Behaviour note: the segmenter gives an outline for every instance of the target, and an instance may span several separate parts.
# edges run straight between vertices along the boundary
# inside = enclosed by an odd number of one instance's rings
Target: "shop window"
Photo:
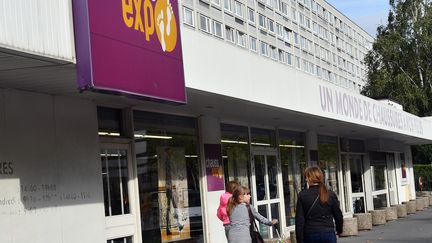
[[[105,216],[110,216],[121,215],[130,213],[129,205],[128,186],[129,177],[128,174],[128,164],[126,150],[108,149],[101,150],[102,173],[104,194]]]
[[[319,160],[318,165],[323,171],[326,183],[335,193],[339,195],[338,184],[338,146],[336,137],[323,136],[319,135],[318,138],[318,156]]]
[[[297,197],[298,193],[303,189],[306,183],[303,173],[307,166],[305,157],[304,138],[304,134],[302,133],[280,130],[279,131],[279,144],[282,173],[282,178],[285,209],[287,227],[295,224],[295,220]]]
[[[132,242],[132,237],[122,237],[124,238],[120,238],[109,240],[107,240],[107,243],[132,243],[133,241]]]
[[[275,132],[274,130],[263,129],[257,128],[251,128],[251,145],[255,146],[268,147],[275,147],[276,143]]]
[[[222,154],[224,165],[225,178],[226,182],[236,180],[242,185],[249,187],[249,170],[250,166],[249,161],[250,161],[249,154],[248,131],[247,127],[238,126],[226,124],[221,124],[221,134]]]
[[[124,134],[122,127],[123,126],[122,117],[122,111],[119,109],[110,108],[104,107],[97,107],[98,123],[98,134],[102,136],[115,136],[113,137],[123,136]]]
[[[186,242],[190,243],[203,242],[203,231],[200,194],[200,166],[198,153],[197,122],[194,118],[175,116],[139,111],[134,111],[134,127],[135,145],[141,218],[142,236],[155,242]]]

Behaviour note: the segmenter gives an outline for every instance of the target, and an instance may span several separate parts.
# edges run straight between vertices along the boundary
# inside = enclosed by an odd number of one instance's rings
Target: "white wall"
[[[0,235],[0,242],[5,243],[104,243],[104,227],[105,223],[101,171],[98,154],[98,146],[96,106],[92,102],[18,91],[0,90],[0,162],[12,163],[13,174],[0,174],[0,187],[2,192],[0,198],[0,227],[4,233]]]
[[[182,41],[186,86],[192,88],[280,108],[361,125],[432,140],[432,122],[393,108],[380,102],[338,87],[332,83],[326,82],[296,69],[253,53],[246,49],[239,48],[228,44],[224,41],[190,29],[182,25]],[[360,103],[359,109],[356,110],[354,105],[346,104],[347,99],[340,103],[336,98],[337,95],[354,99]],[[383,108],[392,110],[392,117],[391,124],[382,123],[380,119],[387,115],[378,110]],[[322,90],[331,95],[331,99],[321,98]],[[347,112],[337,110],[342,104]]]
[[[52,58],[74,62],[75,60],[75,55],[73,31],[71,0],[2,0],[0,3],[0,47],[11,49]]]

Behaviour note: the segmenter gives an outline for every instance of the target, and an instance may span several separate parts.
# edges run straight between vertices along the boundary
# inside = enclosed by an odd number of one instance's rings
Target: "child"
[[[226,237],[228,238],[228,233],[230,221],[226,211],[229,199],[230,199],[234,190],[239,186],[240,186],[238,182],[236,181],[231,181],[227,183],[226,192],[220,196],[220,203],[217,212],[217,216],[223,223],[225,230]]]

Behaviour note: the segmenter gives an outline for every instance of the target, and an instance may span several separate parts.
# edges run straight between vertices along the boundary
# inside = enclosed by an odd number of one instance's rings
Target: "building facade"
[[[357,213],[402,203],[415,198],[414,178],[410,145],[430,143],[432,139],[432,123],[429,119],[417,117],[393,106],[360,95],[359,90],[364,86],[366,68],[362,61],[374,39],[325,1],[263,1],[200,0],[168,1],[167,7],[178,6],[179,22],[187,103],[182,105],[138,99],[129,96],[87,91],[79,92],[77,86],[77,47],[73,7],[79,1],[63,0],[36,1],[30,4],[23,0],[2,1],[0,29],[0,226],[6,233],[0,235],[0,242],[42,242],[46,243],[89,242],[125,243],[178,242],[226,242],[222,224],[215,215],[226,181],[235,180],[251,188],[253,205],[263,216],[280,219],[279,230],[286,237],[293,231],[297,195],[305,186],[303,171],[307,166],[316,165],[323,169],[327,185],[338,195],[345,218]],[[134,15],[132,28],[140,29],[139,15],[134,10],[138,3],[144,6],[146,1],[118,1],[119,6],[133,6],[122,16],[121,10],[117,17],[127,19]],[[260,231],[264,238],[276,237],[275,229],[261,225]],[[143,73],[144,80],[158,74]],[[161,43],[164,53],[169,47],[168,43]]]

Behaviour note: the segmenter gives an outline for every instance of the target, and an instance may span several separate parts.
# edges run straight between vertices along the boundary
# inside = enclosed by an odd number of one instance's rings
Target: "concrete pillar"
[[[341,235],[339,236],[353,236],[358,235],[358,223],[357,218],[353,217],[355,218],[344,218],[343,226],[343,230]]]
[[[219,205],[219,198],[224,192],[224,190],[216,191],[208,191],[205,161],[204,144],[220,144],[221,139],[219,119],[207,116],[203,116],[198,119],[199,126],[200,142],[201,158],[202,178],[201,182],[202,194],[202,205],[204,214],[203,223],[206,240],[204,241],[211,243],[222,243],[227,242],[223,225],[216,215],[217,209]]]
[[[399,218],[403,218],[407,216],[407,208],[406,204],[398,204],[400,205],[395,205],[395,206],[397,210],[397,217]]]
[[[313,166],[317,165],[318,161],[318,140],[316,131],[310,130],[306,132],[306,159],[308,163],[309,166]]]
[[[398,218],[397,215],[397,208],[394,206],[390,207],[385,208],[386,214],[386,221],[390,221],[395,220]]]
[[[372,228],[372,214],[370,213],[360,213],[358,214],[354,214],[354,217],[357,218],[358,230],[371,230]]]
[[[372,214],[372,224],[375,225],[382,225],[386,223],[386,211],[384,210],[373,210],[369,212]]]
[[[363,160],[364,167],[363,165],[364,171],[364,179],[366,200],[366,204],[367,210],[371,210],[374,209],[373,206],[372,186],[371,181],[371,177],[370,162],[369,153],[364,156],[364,162]]]

